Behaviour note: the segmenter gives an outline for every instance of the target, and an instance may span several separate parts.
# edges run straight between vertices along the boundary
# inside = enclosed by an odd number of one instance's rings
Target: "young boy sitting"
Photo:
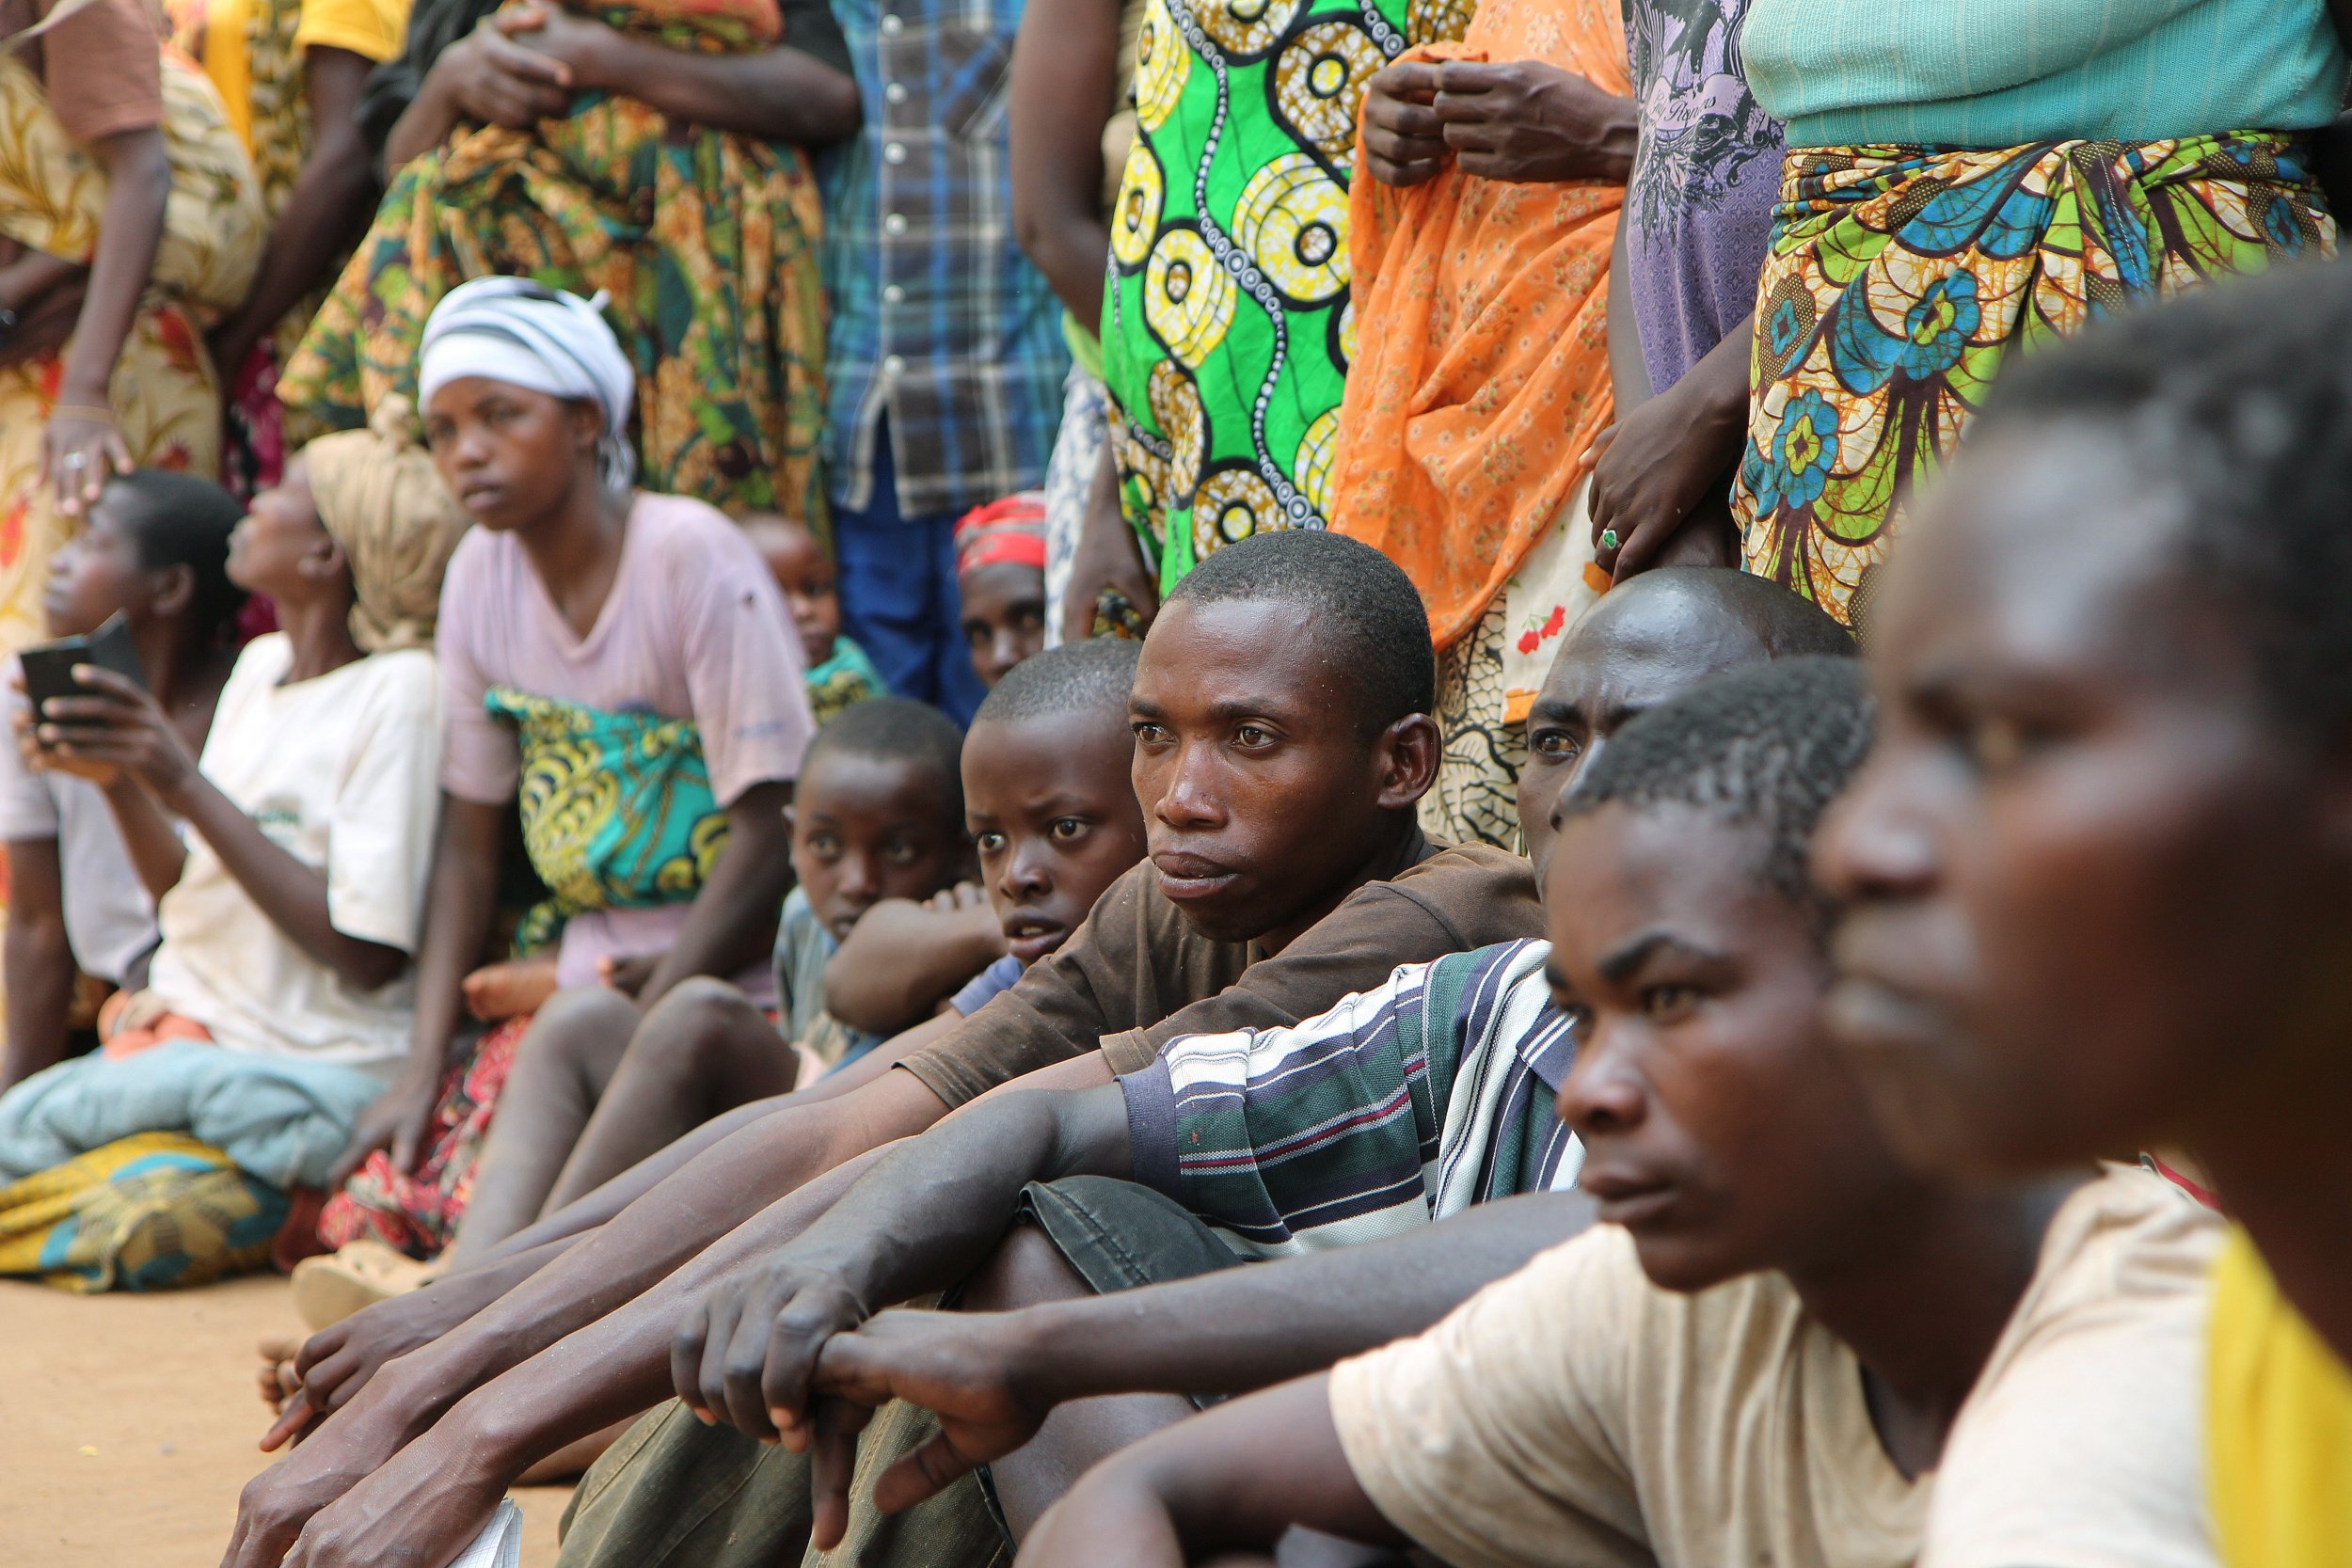
[[[521,1053],[501,1097],[470,1201],[451,1249],[461,1259],[526,1227],[551,1202],[557,1208],[715,1114],[749,1100],[789,1092],[804,1070],[823,1071],[871,1048],[876,1038],[855,1036],[822,1013],[823,962],[859,917],[882,897],[927,897],[956,880],[967,859],[956,727],[935,708],[902,699],[880,698],[854,705],[820,731],[809,747],[787,816],[797,885],[785,900],[773,955],[783,1038],[736,986],[708,976],[680,982],[685,996],[665,1011],[660,1003],[628,1031],[580,1031],[578,1050],[541,1057]],[[714,1032],[704,1025],[713,1009],[759,1027]],[[666,1093],[653,1094],[642,1080],[649,1070],[680,1080]]]
[[[1852,665],[1799,661],[1723,677],[1629,725],[1571,796],[1547,874],[1549,989],[1578,1044],[1557,1109],[1586,1145],[1581,1185],[1605,1223],[1488,1288],[1426,1334],[1197,1418],[1130,1449],[1091,1472],[1042,1521],[1022,1553],[1025,1566],[1263,1560],[1294,1526],[1428,1553],[1460,1568],[1562,1564],[1912,1562],[1938,1568],[2069,1562],[2196,1566],[2211,1561],[2196,1440],[2206,1270],[2219,1243],[2220,1222],[2149,1174],[2078,1170],[2031,1185],[1979,1190],[1900,1164],[1824,1030],[1826,911],[1805,877],[1813,827],[1867,749],[1870,707]]]
[[[887,689],[862,647],[840,631],[841,615],[835,566],[822,541],[803,523],[773,512],[754,512],[743,516],[739,526],[767,566],[785,599],[803,650],[809,703],[819,727],[857,702],[884,694]]]

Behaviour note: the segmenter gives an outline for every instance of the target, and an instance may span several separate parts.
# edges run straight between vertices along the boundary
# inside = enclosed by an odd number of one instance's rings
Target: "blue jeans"
[[[863,647],[894,694],[933,704],[967,726],[984,694],[962,633],[952,535],[956,515],[902,517],[898,505],[887,423],[877,430],[871,500],[863,510],[834,503],[833,528],[844,631]]]

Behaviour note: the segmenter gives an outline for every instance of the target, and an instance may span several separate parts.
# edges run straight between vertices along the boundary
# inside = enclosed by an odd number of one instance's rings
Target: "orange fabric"
[[[1406,571],[1428,603],[1434,641],[1440,650],[1472,630],[1569,497],[1578,458],[1614,417],[1606,350],[1607,271],[1624,187],[1597,182],[1519,185],[1447,172],[1417,188],[1382,186],[1366,169],[1359,134],[1349,209],[1357,346],[1343,397],[1332,489],[1331,528],[1379,548]],[[1534,59],[1579,73],[1612,94],[1631,91],[1617,0],[1484,0],[1461,44],[1417,47],[1399,58]]]

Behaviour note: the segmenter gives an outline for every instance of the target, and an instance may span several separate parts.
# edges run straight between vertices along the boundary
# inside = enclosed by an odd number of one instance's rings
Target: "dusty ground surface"
[[[299,1332],[283,1279],[264,1275],[177,1294],[74,1296],[37,1285],[0,1280],[0,1562],[100,1568],[216,1568],[244,1483],[268,1460],[253,1447],[266,1421],[255,1386],[255,1345],[262,1337]],[[516,1493],[526,1522],[524,1568],[549,1568],[556,1559],[555,1529],[568,1489],[536,1488]]]

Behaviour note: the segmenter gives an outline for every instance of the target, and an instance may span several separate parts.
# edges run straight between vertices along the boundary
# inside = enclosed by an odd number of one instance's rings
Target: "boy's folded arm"
[[[904,898],[879,902],[858,920],[824,969],[824,1007],[831,1016],[852,1028],[873,1033],[892,1033],[916,1024],[1006,950],[1000,922],[987,903],[941,911]]]

